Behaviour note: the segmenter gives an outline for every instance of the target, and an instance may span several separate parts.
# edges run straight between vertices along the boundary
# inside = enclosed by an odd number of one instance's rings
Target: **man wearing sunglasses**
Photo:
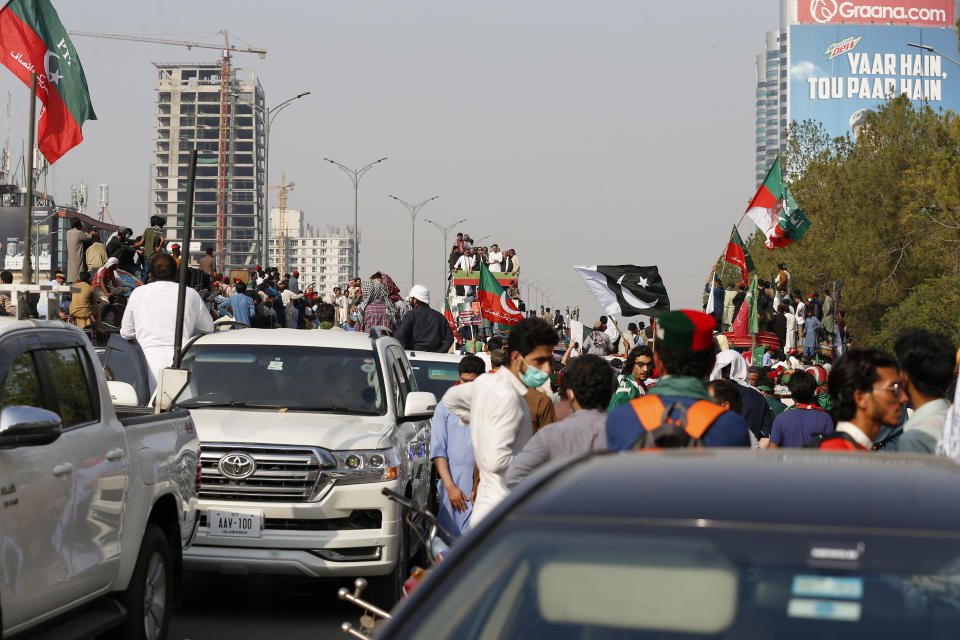
[[[855,349],[849,351],[836,361],[830,373],[829,388],[837,423],[835,433],[822,438],[815,446],[822,450],[845,451],[870,451],[883,426],[896,427],[900,423],[904,409],[903,405],[908,399],[902,383],[897,361],[890,355],[882,351],[873,349]]]

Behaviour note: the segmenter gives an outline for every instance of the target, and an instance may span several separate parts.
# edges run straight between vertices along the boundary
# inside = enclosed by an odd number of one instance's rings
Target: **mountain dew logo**
[[[832,60],[842,54],[853,50],[861,40],[863,36],[859,36],[855,37],[849,37],[843,40],[834,43],[828,46],[824,53],[828,60]]]

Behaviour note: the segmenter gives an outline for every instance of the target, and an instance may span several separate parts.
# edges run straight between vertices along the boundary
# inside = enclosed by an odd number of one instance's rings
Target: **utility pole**
[[[359,181],[367,171],[375,165],[387,159],[387,157],[381,158],[370,163],[359,169],[354,170],[334,160],[325,157],[323,159],[335,165],[345,172],[351,180],[354,186],[354,260],[352,277],[359,277],[359,237],[358,214],[358,193]]]
[[[411,216],[412,227],[411,228],[411,272],[410,283],[411,287],[416,284],[415,277],[415,219],[419,209],[428,203],[438,198],[440,196],[434,196],[415,205],[408,203],[394,195],[387,196],[393,199],[404,205],[408,210]]]
[[[449,267],[447,263],[447,258],[448,236],[450,230],[468,219],[464,218],[457,221],[448,226],[444,226],[434,221],[425,218],[424,221],[436,227],[441,233],[443,237],[443,246],[442,250],[443,266],[441,272],[443,280],[442,279],[441,290],[444,290],[445,300],[450,286],[444,287],[443,284],[447,279],[449,272]]]

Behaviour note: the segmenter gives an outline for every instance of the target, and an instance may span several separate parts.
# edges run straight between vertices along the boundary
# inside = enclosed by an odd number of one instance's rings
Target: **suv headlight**
[[[338,485],[370,482],[376,482],[397,479],[399,470],[399,459],[391,448],[381,450],[358,450],[336,451],[331,452],[337,463],[336,469],[327,472]]]

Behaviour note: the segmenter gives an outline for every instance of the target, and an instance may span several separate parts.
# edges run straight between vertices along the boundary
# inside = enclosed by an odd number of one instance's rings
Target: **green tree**
[[[834,281],[841,283],[840,307],[846,312],[847,324],[861,346],[892,347],[888,328],[899,316],[890,312],[906,304],[907,298],[923,284],[960,274],[960,122],[953,112],[937,112],[926,106],[917,108],[902,95],[893,99],[870,115],[856,142],[847,137],[830,139],[821,126],[810,121],[792,125],[784,163],[792,178],[791,191],[814,225],[801,241],[783,249],[766,250],[761,234],[755,234],[748,243],[761,274],[773,273],[778,262],[787,262],[795,287],[807,293],[830,287]],[[945,307],[958,308],[960,288],[939,290],[940,302]],[[942,319],[929,314],[913,325],[949,334],[951,329],[937,324]],[[926,296],[937,296],[935,290],[924,290]]]

